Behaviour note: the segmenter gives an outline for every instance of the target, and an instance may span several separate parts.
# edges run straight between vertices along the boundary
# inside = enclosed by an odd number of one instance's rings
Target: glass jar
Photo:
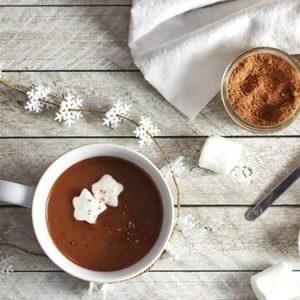
[[[257,133],[272,133],[280,130],[288,126],[295,119],[298,114],[300,109],[300,104],[291,116],[282,122],[274,125],[268,126],[264,126],[252,124],[247,122],[239,117],[230,105],[228,93],[228,81],[230,77],[232,72],[239,63],[246,57],[252,54],[257,53],[267,53],[272,54],[285,60],[297,70],[300,79],[300,64],[297,60],[287,53],[278,49],[274,48],[264,47],[259,48],[254,48],[242,54],[232,61],[226,69],[223,76],[221,86],[221,93],[222,101],[227,112],[232,119],[239,125],[245,129]]]

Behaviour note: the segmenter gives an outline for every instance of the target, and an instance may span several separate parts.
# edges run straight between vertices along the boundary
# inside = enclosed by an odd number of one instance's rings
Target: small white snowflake
[[[81,109],[83,100],[80,98],[75,98],[69,91],[68,93],[65,97],[64,95],[64,100],[61,102],[59,110],[56,114],[55,120],[59,122],[63,122],[70,127],[74,124],[75,121],[82,117],[82,113],[79,111],[72,111],[74,110]]]
[[[0,276],[3,276],[8,274],[14,271],[13,266],[13,260],[12,256],[4,255],[0,255]]]
[[[105,300],[107,297],[108,288],[109,284],[108,283],[104,283],[103,285],[102,283],[102,286],[100,290],[102,294],[102,299]]]
[[[106,299],[108,287],[108,283],[102,283],[104,284],[99,283],[91,282],[89,284],[88,293],[90,296],[93,295],[94,292],[99,292],[103,295],[102,296],[101,298],[104,300]]]
[[[90,297],[93,293],[95,283],[93,282],[89,282],[88,295],[90,295]]]
[[[183,232],[190,232],[196,225],[196,223],[193,216],[190,214],[185,216],[180,216],[177,220],[176,224],[178,225],[178,229]]]
[[[131,106],[132,105],[124,104],[123,102],[119,101],[117,101],[117,103],[113,105],[111,109],[107,111],[104,118],[103,119],[103,125],[108,126],[114,129],[117,129],[120,125],[123,120],[119,115],[121,115],[125,117],[129,117],[129,113]]]
[[[150,135],[154,136],[158,135],[159,131],[159,129],[155,126],[153,124],[150,118],[151,117],[144,117],[142,116],[140,121],[139,122],[140,125],[134,130],[134,134],[139,138],[139,146],[142,147],[146,146],[152,143],[152,139]]]
[[[161,167],[161,172],[165,178],[169,178],[174,174],[178,176],[182,174],[185,170],[186,168],[183,162],[184,160],[184,156],[179,156],[179,157],[167,165],[162,168]]]
[[[25,109],[30,111],[31,112],[40,113],[43,109],[44,107],[48,108],[47,104],[40,101],[41,100],[48,100],[49,94],[51,93],[51,89],[49,86],[39,85],[37,86],[32,88],[31,90],[27,91],[27,96],[28,100],[26,102],[24,107]]]
[[[240,162],[231,172],[229,175],[229,177],[234,183],[238,185],[243,184],[250,184],[253,180],[258,174],[258,168],[260,167],[259,163],[252,163],[251,165],[245,164],[242,162]]]
[[[172,259],[176,260],[180,260],[181,256],[182,256],[182,252],[180,246],[173,242],[168,241],[165,247],[165,251],[169,256]]]

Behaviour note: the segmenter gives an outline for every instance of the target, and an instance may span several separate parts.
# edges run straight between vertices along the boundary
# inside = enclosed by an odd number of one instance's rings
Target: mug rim
[[[172,233],[174,222],[174,218],[173,197],[169,185],[153,162],[142,154],[136,151],[120,145],[95,143],[77,147],[64,153],[54,160],[45,171],[38,182],[33,198],[32,207],[32,219],[35,235],[41,247],[47,256],[53,263],[66,272],[80,279],[89,281],[105,283],[106,282],[116,282],[126,280],[134,277],[144,272],[151,267],[154,263],[161,255]],[[160,194],[163,207],[163,211],[162,226],[158,238],[152,247],[146,255],[135,263],[128,267],[113,271],[94,271],[80,266],[74,263],[59,251],[52,239],[48,229],[47,220],[47,205],[49,193],[53,184],[62,173],[71,166],[85,159],[91,158],[96,156],[108,156],[121,158],[134,163],[145,171],[152,179]],[[62,171],[59,171],[59,165],[65,163],[68,158],[72,161],[68,166],[62,167]],[[113,155],[100,153],[104,151],[113,152]],[[78,154],[77,160],[71,159]],[[131,161],[128,156],[137,160]],[[99,151],[99,155],[92,154]],[[46,184],[48,187],[44,192]],[[43,197],[42,202],[40,197]],[[53,183],[49,182],[50,179]]]

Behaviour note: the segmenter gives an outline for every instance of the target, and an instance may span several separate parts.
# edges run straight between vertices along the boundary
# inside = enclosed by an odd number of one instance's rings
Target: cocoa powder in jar
[[[299,71],[290,63],[286,60],[273,54],[264,52],[259,52],[250,54],[241,60],[235,67],[228,79],[228,99],[232,108],[239,117],[246,122],[254,125],[263,126],[270,126],[282,123],[291,117],[298,107],[300,103],[300,78]]]

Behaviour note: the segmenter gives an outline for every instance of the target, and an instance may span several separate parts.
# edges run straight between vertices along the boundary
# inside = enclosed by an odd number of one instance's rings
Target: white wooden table
[[[139,118],[142,114],[150,115],[162,132],[159,140],[173,159],[184,154],[189,170],[179,179],[183,200],[182,215],[192,214],[198,223],[194,230],[181,236],[184,255],[180,261],[162,259],[148,273],[131,280],[109,286],[107,299],[232,299],[255,299],[249,284],[250,276],[273,263],[288,259],[296,270],[300,270],[300,262],[296,243],[300,220],[299,183],[294,185],[279,201],[254,223],[245,220],[244,215],[248,208],[252,205],[277,182],[285,177],[300,161],[300,117],[290,128],[271,136],[255,136],[234,125],[225,112],[218,95],[194,121],[189,121],[164,100],[144,79],[133,63],[127,46],[130,0],[0,0],[0,59],[4,64],[3,77],[18,86],[25,87],[39,83],[55,83],[58,93],[73,87],[85,100],[85,105],[92,107],[108,107],[118,99],[133,104],[133,117]],[[79,145],[91,143],[115,143],[138,149],[137,142],[133,137],[132,126],[125,123],[117,132],[103,126],[96,115],[87,115],[75,126],[69,129],[53,121],[53,113],[49,111],[38,116],[24,111],[24,96],[1,87],[0,92],[0,178],[34,186],[47,166],[60,154]],[[0,280],[0,299],[68,299],[87,298],[87,284],[64,273],[46,258],[32,256],[16,250],[2,247],[0,251],[13,257],[14,272]],[[244,145],[246,150],[242,163],[254,172],[247,181],[241,173],[237,179],[219,176],[195,167],[205,138],[212,134],[224,135]],[[13,242],[29,250],[41,251],[33,232],[30,210],[8,205],[0,205],[0,236],[4,241]],[[154,145],[142,151],[161,168],[164,162]],[[101,295],[96,292],[91,298],[99,299]]]

